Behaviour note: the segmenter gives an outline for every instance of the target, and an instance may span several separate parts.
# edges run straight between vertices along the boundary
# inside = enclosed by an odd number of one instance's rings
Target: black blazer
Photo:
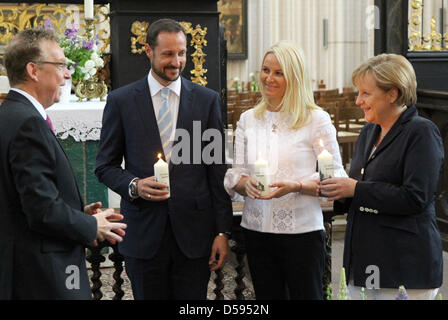
[[[415,106],[411,106],[401,115],[370,158],[372,148],[380,133],[380,126],[368,123],[363,129],[356,144],[349,175],[358,181],[353,198],[346,199],[344,206],[341,201],[335,202],[335,211],[340,213],[348,211],[343,263],[347,273],[353,272],[355,285],[366,287],[366,278],[372,274],[365,271],[369,265],[376,265],[380,270],[380,288],[398,288],[401,284],[410,289],[427,289],[440,287],[442,283],[442,245],[435,215],[434,200],[444,155],[442,141],[437,127],[429,120],[419,117]]]
[[[169,166],[170,182],[170,198],[162,202],[151,202],[140,198],[132,200],[129,195],[128,185],[134,177],[145,178],[154,175],[153,165],[157,160],[157,154],[163,150],[149,89],[147,76],[139,81],[113,91],[108,96],[103,116],[103,122],[95,172],[99,180],[121,196],[121,212],[127,225],[126,235],[119,245],[120,253],[126,256],[143,259],[149,259],[154,256],[161,243],[166,223],[169,216],[176,240],[183,253],[190,258],[198,258],[210,255],[212,241],[218,232],[230,231],[232,222],[232,209],[230,199],[224,188],[223,183],[226,167],[223,160],[222,164],[184,164],[174,165],[170,162]],[[223,132],[219,94],[213,91],[181,78],[182,83],[177,125],[177,129],[185,129],[190,135],[190,163],[194,161],[193,137],[197,138],[210,128]],[[193,121],[200,121],[201,125],[200,131],[193,136]],[[199,146],[202,153],[207,143],[203,142]],[[123,156],[125,161],[125,169],[121,168]]]
[[[0,108],[0,222],[0,299],[91,299],[91,292],[86,269],[84,245],[91,244],[96,237],[96,219],[82,212],[83,204],[70,163],[57,139],[43,118],[27,98],[14,91],[10,91]],[[68,289],[65,283],[76,284],[75,274],[79,272],[79,289]],[[73,271],[71,266],[76,266],[79,271]]]

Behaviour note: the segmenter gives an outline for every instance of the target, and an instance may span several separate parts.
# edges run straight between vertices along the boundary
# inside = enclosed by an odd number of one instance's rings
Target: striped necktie
[[[162,144],[165,155],[166,160],[168,163],[171,156],[171,146],[170,139],[172,128],[172,119],[171,112],[169,106],[169,101],[170,89],[165,87],[161,89],[161,100],[162,104],[158,116],[158,125]]]

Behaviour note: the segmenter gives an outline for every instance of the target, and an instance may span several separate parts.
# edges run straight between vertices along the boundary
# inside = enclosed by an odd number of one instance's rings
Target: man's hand
[[[108,221],[111,220],[122,220],[123,216],[120,214],[116,214],[113,209],[107,209],[105,210],[93,215],[93,217],[97,219],[97,239],[100,241],[108,240],[111,244],[115,244],[117,242],[121,242],[125,233],[124,229],[126,229],[127,225],[123,223],[113,222]]]
[[[90,215],[93,215],[98,213],[101,212],[101,208],[100,210],[102,203],[100,202],[96,202],[85,206],[84,208],[84,212]]]
[[[327,179],[321,182],[320,190],[321,189],[322,196],[327,197],[329,201],[338,200],[342,198],[349,198],[354,196],[357,180],[350,178],[330,178],[332,179]]]
[[[228,241],[227,237],[223,236],[216,236],[213,243],[212,248],[211,254],[209,260],[209,266],[211,271],[215,271],[223,267],[227,259],[229,252]]]
[[[162,183],[156,181],[154,176],[143,179],[139,179],[137,182],[137,188],[140,198],[150,201],[163,201],[169,198],[169,191],[167,190],[168,186]]]

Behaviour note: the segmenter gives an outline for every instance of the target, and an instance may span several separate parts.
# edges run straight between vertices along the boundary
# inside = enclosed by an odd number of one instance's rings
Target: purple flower
[[[94,41],[92,40],[88,40],[90,41],[84,41],[83,43],[83,47],[89,50],[89,51],[93,49],[94,45]]]
[[[52,20],[48,18],[46,19],[45,20],[44,24],[44,28],[45,30],[49,30],[53,31],[53,27],[51,21]]]
[[[404,286],[400,286],[399,289],[399,291],[397,297],[396,296],[395,300],[409,300],[409,298],[407,294],[406,290]]]
[[[76,24],[72,25],[72,28],[67,28],[64,32],[65,37],[68,39],[75,39],[77,36],[79,29],[78,31]]]

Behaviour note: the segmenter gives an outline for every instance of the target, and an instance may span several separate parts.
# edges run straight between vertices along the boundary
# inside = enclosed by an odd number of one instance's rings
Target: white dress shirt
[[[253,109],[242,113],[235,132],[235,165],[225,174],[224,185],[228,193],[233,197],[236,193],[233,189],[242,176],[254,176],[254,164],[257,158],[262,158],[268,162],[271,176],[271,183],[284,180],[303,181],[319,178],[316,168],[317,156],[323,149],[319,145],[319,139],[323,140],[325,147],[333,156],[335,173],[336,177],[348,177],[342,165],[339,147],[336,138],[336,131],[331,122],[329,114],[322,110],[313,110],[308,124],[296,130],[289,129],[290,118],[281,119],[279,112],[266,112],[263,120],[255,119]],[[298,193],[290,193],[282,197],[266,200],[252,199],[246,196],[242,217],[241,226],[254,231],[287,234],[311,232],[324,229],[322,212],[319,198]]]
[[[177,125],[177,119],[180,101],[181,83],[181,78],[179,77],[178,79],[172,82],[166,87],[170,89],[169,103],[172,119],[172,131],[170,137],[170,141],[174,141],[176,125]],[[161,90],[164,86],[159,83],[153,76],[151,70],[148,75],[148,82],[153,105],[156,118],[158,121],[158,115],[161,108]]]
[[[45,120],[47,119],[47,115],[44,108],[41,103],[38,102],[33,96],[26,92],[20,89],[14,88],[9,89],[15,91],[26,97],[33,105],[43,118]]]

